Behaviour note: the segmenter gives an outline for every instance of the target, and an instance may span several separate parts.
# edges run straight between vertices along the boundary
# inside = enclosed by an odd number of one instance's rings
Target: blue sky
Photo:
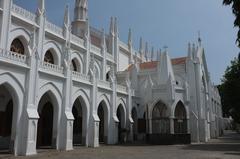
[[[236,46],[235,42],[237,31],[233,26],[234,16],[232,15],[231,8],[222,5],[222,0],[89,0],[89,17],[91,25],[98,28],[103,28],[108,31],[110,18],[112,16],[116,16],[118,20],[121,41],[127,41],[128,32],[129,28],[132,28],[135,48],[138,49],[139,39],[142,36],[145,41],[155,48],[163,48],[164,45],[168,46],[170,55],[172,57],[185,56],[187,53],[187,42],[197,42],[198,31],[200,31],[208,64],[208,68],[211,75],[212,80],[215,84],[219,84],[226,68],[230,63],[230,61],[238,54],[239,50]],[[48,19],[57,25],[61,26],[63,22],[64,9],[66,4],[70,6],[72,14],[75,0],[46,0],[46,7]],[[14,2],[23,7],[34,12],[36,11],[38,0],[14,0]]]

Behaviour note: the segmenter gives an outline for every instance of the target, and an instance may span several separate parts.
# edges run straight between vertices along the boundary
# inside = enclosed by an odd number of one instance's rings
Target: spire
[[[76,21],[80,21],[78,20],[82,21],[86,21],[87,19],[88,2],[88,0],[76,0],[75,3],[74,16],[74,20]]]
[[[140,37],[139,50],[139,51],[142,56],[143,52],[143,41],[142,37]]]
[[[194,58],[191,56],[193,55],[192,52],[191,43],[189,41],[188,46],[188,58],[190,59]]]
[[[148,60],[148,52],[149,54],[148,47],[148,42],[146,42],[145,45],[145,56],[147,62]]]
[[[201,46],[201,42],[202,42],[201,38],[200,31],[198,31],[198,44],[200,48]]]
[[[89,31],[89,25],[87,16],[87,12],[88,8],[87,9],[88,4],[88,0],[75,0],[74,17],[74,21],[72,23],[72,33],[79,37],[86,39],[86,35],[88,35]]]
[[[162,53],[161,55],[159,64],[158,69],[159,70],[158,73],[158,78],[159,84],[166,84],[169,78],[173,81],[175,80],[172,66],[171,60],[169,56],[167,51],[164,51],[163,55]]]
[[[104,29],[102,29],[101,40],[101,47],[103,51],[106,47],[105,38],[105,33]]]
[[[45,0],[39,0],[38,3],[39,1],[38,8],[38,14],[43,15],[45,12]]]
[[[195,45],[193,42],[192,47],[192,55],[195,57],[196,50]]]
[[[128,38],[128,45],[131,46],[132,46],[132,33],[131,29],[129,29]]]
[[[69,7],[67,4],[65,8],[64,19],[64,28],[69,28],[70,26],[70,18],[69,11]]]
[[[161,50],[160,48],[157,54],[157,61],[160,61],[161,57],[161,53],[162,55]]]
[[[114,36],[114,19],[115,18],[111,17],[110,24],[110,32],[109,30],[110,34],[110,35]]]
[[[115,17],[114,24],[114,28],[115,36],[119,37],[118,36],[118,30],[117,17]]]
[[[154,55],[154,47],[152,47],[151,54],[151,61],[153,61]]]

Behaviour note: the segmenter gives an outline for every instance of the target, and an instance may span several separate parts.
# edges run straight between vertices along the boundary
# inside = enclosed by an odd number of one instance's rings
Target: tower
[[[72,23],[72,30],[73,34],[74,34],[79,37],[84,38],[88,31],[88,0],[76,0],[75,2],[74,17],[74,21]]]

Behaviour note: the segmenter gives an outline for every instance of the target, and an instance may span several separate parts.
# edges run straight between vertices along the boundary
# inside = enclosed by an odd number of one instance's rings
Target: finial
[[[148,47],[148,42],[146,42],[145,45],[145,56],[147,62],[148,60],[148,52],[149,54]]]
[[[168,48],[168,46],[166,45],[163,47],[165,52],[167,52]]]
[[[115,17],[114,23],[114,27],[115,35],[118,36],[118,30],[117,17]]]
[[[141,55],[143,52],[143,40],[141,36],[140,38],[139,51]]]
[[[110,34],[113,35],[114,35],[114,19],[115,18],[111,17],[110,24]]]
[[[198,43],[200,47],[201,45],[201,41],[202,43],[200,31],[198,31]]]
[[[151,54],[151,61],[153,61],[154,55],[154,47],[152,47]]]
[[[132,33],[131,28],[129,28],[128,41],[128,45],[131,46],[132,46]]]
[[[70,25],[70,21],[69,12],[69,7],[67,4],[65,7],[64,20],[64,25],[67,29]]]

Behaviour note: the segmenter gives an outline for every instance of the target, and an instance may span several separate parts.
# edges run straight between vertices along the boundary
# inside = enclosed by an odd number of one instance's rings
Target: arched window
[[[24,46],[20,40],[21,39],[16,38],[16,40],[15,38],[11,44],[10,49],[10,51],[24,55],[25,50],[24,47]]]
[[[77,71],[77,65],[75,61],[73,59],[72,62],[72,69],[73,71]]]
[[[186,110],[182,102],[178,102],[178,104],[176,106],[174,114],[175,115],[174,126],[174,133],[177,134],[183,134],[187,133],[187,121]]]
[[[110,81],[110,71],[108,71],[106,75],[106,81]]]
[[[154,107],[152,111],[152,133],[155,134],[169,134],[170,132],[170,121],[168,117],[167,111],[167,107],[164,103],[163,104],[160,100]]]
[[[49,63],[54,64],[54,58],[52,53],[49,49],[45,54],[44,58],[44,62],[45,62]]]

